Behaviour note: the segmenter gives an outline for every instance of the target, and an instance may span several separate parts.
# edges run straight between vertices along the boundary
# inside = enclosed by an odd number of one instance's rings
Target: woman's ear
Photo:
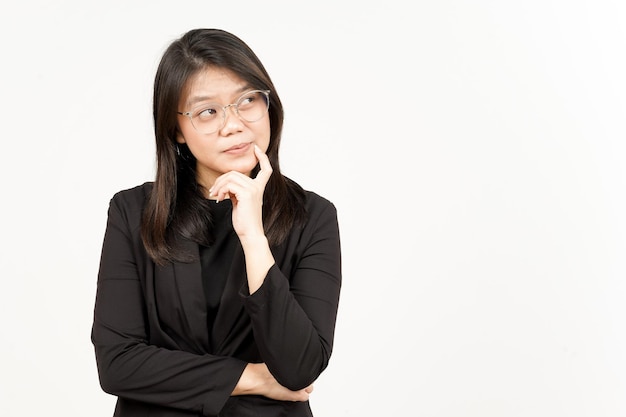
[[[180,131],[181,130],[177,130],[176,136],[176,140],[177,142],[183,144],[181,143],[186,143],[186,141],[184,137]]]

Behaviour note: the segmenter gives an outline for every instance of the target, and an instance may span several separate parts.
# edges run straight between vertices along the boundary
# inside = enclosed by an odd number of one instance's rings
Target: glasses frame
[[[253,123],[263,118],[263,116],[256,120],[251,121],[243,118],[239,112],[239,105],[241,100],[246,96],[252,93],[260,93],[264,95],[267,104],[266,113],[268,112],[270,103],[269,97],[270,93],[270,90],[251,90],[244,93],[233,103],[223,106],[219,106],[218,102],[213,104],[218,104],[218,107],[222,109],[222,121],[219,128],[213,131],[209,132],[203,132],[198,129],[195,125],[193,119],[198,116],[193,116],[191,111],[181,112],[177,111],[177,114],[188,117],[192,126],[198,133],[203,134],[212,134],[220,130],[225,126],[226,118],[227,111],[229,107],[234,107],[235,113],[239,119],[245,122],[249,123]]]

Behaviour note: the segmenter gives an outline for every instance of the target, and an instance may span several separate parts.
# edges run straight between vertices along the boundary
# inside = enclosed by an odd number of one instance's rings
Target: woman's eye
[[[257,98],[253,95],[245,97],[239,101],[238,106],[239,109],[244,109],[250,106],[255,102],[256,99]]]
[[[202,119],[205,119],[214,117],[217,113],[216,109],[212,108],[207,108],[201,110],[197,112],[196,116]]]

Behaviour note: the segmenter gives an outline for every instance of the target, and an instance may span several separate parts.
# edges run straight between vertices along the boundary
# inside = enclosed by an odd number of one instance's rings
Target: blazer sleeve
[[[97,288],[92,335],[101,387],[105,392],[127,399],[201,413],[206,416],[217,415],[228,399],[247,363],[234,358],[194,354],[189,352],[169,350],[148,344],[148,329],[146,309],[138,265],[140,251],[137,247],[139,228],[138,222],[128,220],[134,216],[127,202],[118,194],[111,200],[102,251]],[[134,207],[138,213],[141,207]]]
[[[328,365],[332,350],[341,283],[341,260],[339,230],[335,205],[317,196],[316,205],[309,213],[309,221],[296,240],[294,253],[288,253],[287,257],[294,260],[294,264],[287,270],[282,270],[276,264],[271,267],[261,287],[252,296],[242,291],[246,308],[251,318],[255,339],[262,358],[277,381],[289,389],[296,390],[304,388],[314,382]]]

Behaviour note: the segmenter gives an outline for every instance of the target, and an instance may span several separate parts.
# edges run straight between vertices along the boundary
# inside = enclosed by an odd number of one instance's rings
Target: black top
[[[229,273],[236,242],[238,238],[232,226],[232,205],[231,200],[227,199],[218,203],[210,199],[211,212],[214,226],[213,232],[214,238],[214,243],[208,247],[201,246],[200,251],[203,287],[207,305],[207,325],[209,333],[212,331],[213,326],[227,278]]]

